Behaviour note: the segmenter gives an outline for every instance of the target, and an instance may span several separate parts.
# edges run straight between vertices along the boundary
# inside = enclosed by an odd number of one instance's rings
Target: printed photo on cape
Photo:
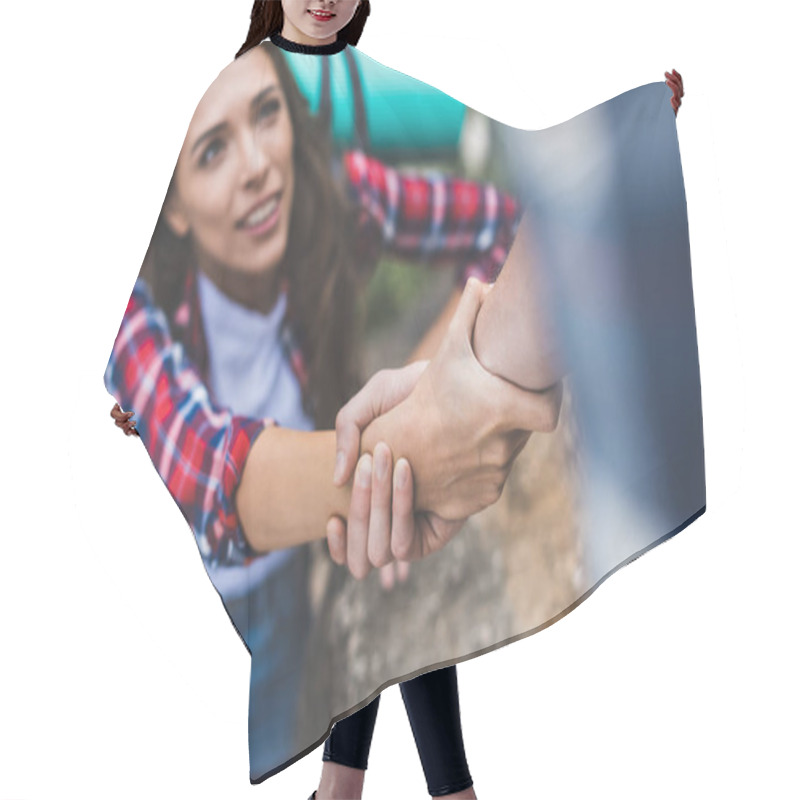
[[[364,706],[389,685],[480,655],[539,631],[571,611],[614,571],[685,528],[705,511],[703,430],[685,194],[670,90],[661,82],[639,86],[551,128],[532,132],[504,124],[351,48],[323,57],[285,51],[266,40],[224,68],[197,104],[107,365],[104,384],[123,409],[135,411],[139,433],[155,469],[191,528],[210,579],[252,659],[249,718],[250,780],[259,783],[320,746],[335,721]],[[333,430],[337,413],[376,372],[406,365],[445,309],[458,302],[468,278],[496,282],[524,226],[541,280],[519,306],[548,321],[563,390],[556,429],[532,434],[517,454],[500,496],[470,517],[446,545],[411,564],[408,580],[386,591],[375,569],[360,581],[330,557],[324,525],[308,531],[303,544],[258,552],[238,518],[236,496],[253,442],[274,427],[308,433]],[[505,341],[521,359],[544,357],[525,341]],[[411,469],[425,466],[423,451]]]

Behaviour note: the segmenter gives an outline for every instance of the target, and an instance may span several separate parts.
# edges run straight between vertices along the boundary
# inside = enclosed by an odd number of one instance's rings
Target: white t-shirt
[[[267,315],[242,306],[227,296],[206,276],[198,269],[198,292],[209,358],[209,388],[215,401],[236,413],[256,418],[272,417],[283,427],[300,430],[315,430],[314,421],[303,411],[301,388],[281,345],[279,334],[287,303],[286,293],[282,291],[274,308]],[[216,588],[225,596],[236,596],[245,592],[291,557],[292,547],[270,552],[247,566],[222,566],[209,568],[209,574]]]

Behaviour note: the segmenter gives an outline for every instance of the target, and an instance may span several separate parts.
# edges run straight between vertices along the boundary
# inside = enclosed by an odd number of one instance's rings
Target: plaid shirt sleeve
[[[104,375],[105,386],[124,410],[134,410],[140,436],[158,472],[193,531],[204,560],[212,564],[246,564],[262,553],[256,553],[246,541],[234,506],[234,498],[251,445],[260,432],[275,421],[238,416],[212,403],[207,388],[179,342],[172,339],[165,314],[153,302],[148,285],[141,278],[136,281]]]
[[[443,173],[414,174],[398,170],[356,149],[345,154],[345,166],[349,180],[358,190],[362,204],[382,232],[383,244],[399,253],[411,253],[431,257],[435,263],[436,256],[459,254],[464,255],[458,270],[458,281],[462,287],[471,275],[485,282],[494,282],[506,260],[516,234],[522,212],[519,202],[510,194],[502,191],[492,185],[449,176]]]

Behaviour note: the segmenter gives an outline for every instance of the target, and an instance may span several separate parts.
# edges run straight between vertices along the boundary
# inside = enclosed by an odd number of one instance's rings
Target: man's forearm
[[[472,343],[476,358],[486,370],[525,389],[540,391],[549,388],[563,376],[557,355],[555,331],[548,307],[540,259],[529,218],[529,212],[524,212],[514,243],[494,286],[478,312]]]
[[[475,318],[472,341],[475,358],[486,371],[527,391],[538,393],[553,387],[563,376],[556,354],[556,336],[548,311],[540,264],[529,225],[524,213],[506,262],[493,287],[484,300]],[[413,438],[414,424],[401,415],[389,412],[372,421],[362,432],[360,452],[371,452],[378,441],[385,441],[391,448],[395,459],[403,455]],[[452,297],[410,358],[409,362],[422,358],[433,359],[445,335],[463,293],[457,292]],[[557,420],[558,414],[551,403],[542,405],[541,426],[535,430],[548,430],[551,418]]]
[[[335,452],[335,431],[300,431],[274,426],[264,429],[255,440],[248,455],[236,495],[237,512],[246,538],[252,547],[261,552],[288,547],[326,537],[326,521],[334,513],[347,519],[352,481],[340,488],[334,486],[331,479],[334,470]]]

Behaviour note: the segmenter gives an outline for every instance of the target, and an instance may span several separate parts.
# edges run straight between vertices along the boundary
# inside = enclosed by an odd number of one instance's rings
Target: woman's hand
[[[561,393],[561,383],[542,393],[525,390],[486,371],[476,359],[471,344],[475,320],[481,305],[492,286],[470,278],[441,346],[406,398],[367,426],[362,435],[362,450],[373,452],[378,441],[388,443],[399,463],[403,457],[414,466],[415,510],[434,512],[437,522],[451,521],[460,523],[498,500],[514,460],[534,431],[551,432],[557,424]],[[416,554],[427,554],[430,545],[437,543],[438,526],[425,530],[424,543],[418,542],[410,550]]]
[[[461,528],[466,520],[445,520],[430,512],[414,512],[413,474],[406,459],[399,459],[392,470],[392,452],[384,442],[378,442],[373,454],[363,454],[357,465],[347,524],[336,515],[329,519],[326,531],[331,557],[338,564],[347,566],[356,579],[364,578],[373,566],[382,568],[382,582],[387,576],[385,572],[393,563],[397,563],[402,581],[406,578],[409,561],[418,560],[444,547]],[[358,441],[353,445],[357,454]],[[347,406],[342,410],[348,412]]]
[[[394,587],[396,582],[405,583],[407,580],[410,568],[409,563],[404,561],[394,561],[379,569],[380,580],[382,588],[386,591],[391,591]]]
[[[126,435],[132,435],[139,436],[139,432],[135,427],[136,421],[132,419],[134,411],[123,412],[118,403],[115,403],[111,411],[111,417],[114,418],[116,426],[122,429]]]
[[[394,465],[391,449],[383,442],[376,444],[373,454],[365,453],[358,462],[352,493],[347,523],[338,516],[329,518],[326,532],[331,557],[338,564],[347,565],[354,577],[363,579],[373,566],[381,568],[381,584],[388,589],[394,585],[393,563],[397,565],[397,577],[404,582],[408,573],[408,562],[442,547],[463,526],[463,520],[452,522],[439,519],[433,514],[414,514],[413,474],[406,458]],[[408,396],[430,362],[418,361],[399,369],[382,369],[341,409],[336,419],[337,459],[334,484],[340,486],[351,479],[359,454],[362,430],[374,419],[392,408]]]
[[[681,99],[684,94],[683,83],[681,75],[675,70],[673,68],[672,73],[665,71],[666,81],[667,85],[672,89],[673,95],[671,99],[671,103],[676,117],[681,103]]]
[[[354,577],[360,579],[366,576],[373,566],[381,568],[381,582],[385,589],[393,588],[394,567],[389,543],[391,518],[397,531],[414,525],[412,485],[410,481],[392,493],[392,458],[390,449],[384,445],[376,449],[380,468],[373,471],[372,456],[366,452],[362,458],[353,483],[347,523],[339,516],[330,516],[326,529],[329,551],[332,559],[339,565],[346,565]],[[359,457],[361,430],[374,418],[384,413],[407,397],[427,365],[428,361],[418,361],[399,369],[384,369],[374,374],[365,385],[338,413],[335,421],[337,448],[334,485],[341,486],[351,479]],[[407,563],[398,576],[405,581],[408,571]],[[388,469],[383,459],[388,454]]]

